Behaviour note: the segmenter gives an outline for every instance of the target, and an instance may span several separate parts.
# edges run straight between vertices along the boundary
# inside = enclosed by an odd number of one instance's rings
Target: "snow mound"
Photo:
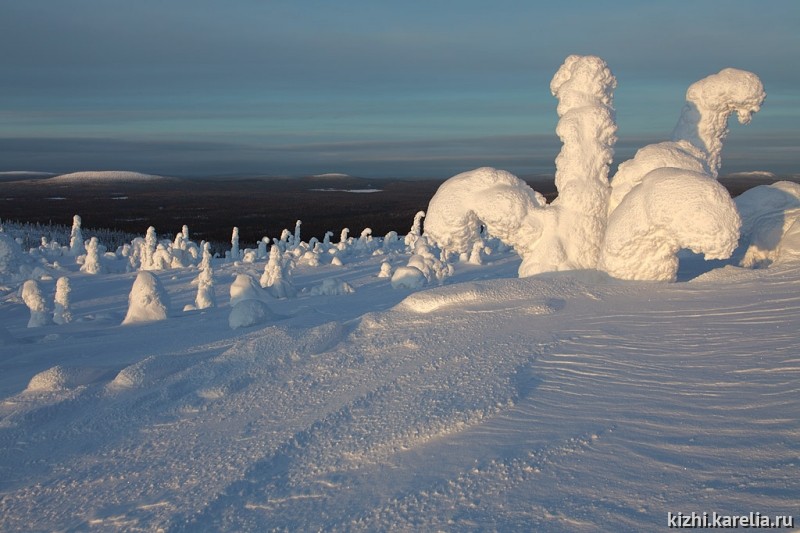
[[[229,316],[229,325],[231,329],[235,329],[253,326],[266,323],[277,319],[279,317],[263,301],[255,299],[249,299],[240,301],[234,305]]]
[[[423,273],[419,268],[412,266],[400,266],[395,271],[391,278],[391,286],[395,289],[405,289],[416,290],[424,287],[427,283],[427,279]]]
[[[742,219],[741,237],[736,255],[742,267],[765,267],[777,262],[793,259],[800,259],[800,184],[786,181],[782,181],[769,185],[760,185],[747,191],[735,199],[736,204]]]
[[[97,182],[112,181],[116,182],[133,181],[150,181],[172,179],[163,176],[127,171],[84,171],[59,175],[48,179],[47,182]]]
[[[268,293],[259,286],[252,277],[246,274],[238,274],[235,279],[230,288],[230,306],[235,307],[238,303],[249,300],[263,300],[268,297]]]
[[[345,282],[337,278],[326,278],[318,285],[311,288],[310,295],[314,296],[325,295],[332,296],[336,295],[349,294],[355,292],[352,286]]]
[[[154,383],[160,379],[184,368],[187,364],[184,357],[164,356],[149,356],[141,360],[120,370],[112,381],[108,385],[109,390],[113,391],[138,388],[148,386]]]
[[[737,246],[741,222],[734,203],[723,186],[705,174],[672,168],[660,168],[649,173],[647,179],[630,191],[609,218],[599,267],[619,279],[675,281],[679,263],[677,252],[682,249],[704,254],[707,259],[727,259]]]
[[[57,365],[48,369],[33,376],[24,392],[51,392],[64,391],[87,385],[95,381],[99,378],[107,374],[107,369],[97,368],[85,368],[65,367],[61,365]]]
[[[413,294],[404,299],[398,306],[399,308],[418,313],[425,314],[445,308],[455,307],[467,303],[473,303],[479,301],[481,295],[476,289],[469,289],[456,292],[448,291],[443,293],[440,291],[427,291]]]

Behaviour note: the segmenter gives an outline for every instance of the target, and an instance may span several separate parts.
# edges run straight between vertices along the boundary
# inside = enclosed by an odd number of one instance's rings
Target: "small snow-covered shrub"
[[[415,290],[424,287],[427,282],[425,275],[418,268],[411,266],[400,266],[395,271],[391,279],[391,284],[392,288],[397,289],[401,288]]]
[[[145,322],[164,320],[169,317],[170,303],[169,296],[157,276],[147,271],[140,271],[133,284],[129,297],[129,304],[126,316],[122,323],[124,325]]]
[[[774,263],[800,259],[800,184],[785,181],[781,181],[768,185],[757,186],[743,193],[734,200],[742,219],[742,227],[738,250],[735,256],[741,266],[752,268],[766,267]]]
[[[328,296],[347,294],[355,292],[355,289],[347,283],[337,278],[326,278],[318,285],[312,287],[309,293],[313,296],[326,295],[330,295]]]

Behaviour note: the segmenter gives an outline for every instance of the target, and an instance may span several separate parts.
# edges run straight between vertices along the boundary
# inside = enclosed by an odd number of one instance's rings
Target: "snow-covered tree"
[[[202,260],[200,266],[200,272],[197,278],[197,292],[195,300],[195,309],[203,309],[216,307],[216,300],[214,288],[214,277],[209,243],[204,243]]]
[[[239,227],[234,227],[232,232],[231,243],[231,248],[230,252],[229,257],[231,261],[237,261],[240,259],[239,236]]]
[[[149,226],[144,241],[139,247],[140,270],[155,270],[154,258],[158,242],[156,231],[154,227]]]
[[[168,318],[171,305],[169,295],[156,275],[148,271],[140,271],[133,284],[129,297],[128,311],[122,325],[137,323],[164,320]]]
[[[39,285],[35,280],[26,280],[21,289],[21,296],[24,302],[29,309],[30,313],[30,317],[27,328],[31,328],[44,326],[51,323],[50,316],[50,312],[46,301]]]
[[[405,237],[404,241],[407,246],[412,249],[417,240],[422,234],[422,221],[426,215],[426,211],[418,211],[415,215],[413,221],[412,226],[409,232]]]
[[[82,221],[80,215],[74,215],[70,239],[70,254],[75,257],[85,254],[84,240],[83,239],[81,228]]]
[[[270,256],[260,280],[261,287],[268,289],[272,296],[279,298],[289,298],[296,296],[296,291],[289,278],[289,271],[288,266],[284,261],[280,248],[274,244],[270,250]]]
[[[691,86],[686,96],[688,101],[671,141],[641,149],[633,160],[619,166],[612,195],[607,176],[617,135],[611,96],[617,82],[602,59],[592,56],[570,56],[552,79],[551,90],[559,100],[557,132],[564,146],[556,160],[556,186],[560,195],[551,204],[516,177],[504,171],[483,168],[460,174],[444,183],[430,202],[424,232],[445,250],[465,254],[479,242],[481,225],[521,255],[520,277],[547,271],[600,268],[619,278],[673,280],[677,271],[677,252],[685,247],[710,258],[728,258],[736,244],[740,221],[730,196],[715,180],[728,115],[737,111],[742,122],[747,122],[763,101],[763,86],[754,74],[729,68]]]
[[[99,248],[99,243],[97,237],[92,236],[89,240],[86,246],[86,254],[83,265],[81,266],[80,271],[90,274],[96,274],[103,273],[105,270],[101,262]]]
[[[65,324],[72,321],[72,317],[70,301],[71,287],[68,277],[61,277],[57,280],[54,304],[53,321],[57,324]]]
[[[727,123],[730,115],[736,112],[742,124],[749,123],[753,113],[758,111],[765,97],[763,86],[755,74],[735,69],[725,69],[691,85],[687,91],[686,103],[670,141],[647,146],[638,151],[632,160],[622,163],[612,181],[612,193],[609,203],[608,230],[604,238],[603,253],[597,266],[616,277],[627,279],[650,279],[675,281],[678,268],[677,252],[685,248],[704,255],[708,259],[724,259],[729,257],[738,244],[741,221],[736,206],[727,191],[716,180],[721,161],[721,149],[728,132]]]

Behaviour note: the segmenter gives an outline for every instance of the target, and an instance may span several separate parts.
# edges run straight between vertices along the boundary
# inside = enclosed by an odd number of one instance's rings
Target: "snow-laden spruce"
[[[21,291],[21,298],[29,309],[30,315],[27,327],[30,328],[45,326],[51,323],[50,316],[50,310],[39,285],[35,280],[26,280],[22,286]]]
[[[729,193],[716,181],[728,115],[737,112],[741,123],[748,123],[765,98],[763,87],[755,74],[730,68],[692,84],[687,93],[687,102],[671,141],[645,147],[630,161],[622,164],[610,188],[607,176],[617,135],[611,96],[617,82],[602,59],[592,56],[569,56],[552,80],[551,91],[559,100],[557,133],[564,144],[555,164],[558,198],[548,205],[542,196],[510,173],[490,168],[481,168],[455,176],[442,185],[429,203],[424,232],[445,250],[465,254],[476,248],[481,239],[480,230],[483,225],[489,234],[512,246],[522,259],[518,274],[523,277],[549,271],[599,268],[618,278],[675,281],[678,264],[677,254],[682,248],[704,254],[708,260],[730,258],[739,237],[740,219]]]
[[[63,276],[57,279],[54,301],[53,321],[57,324],[65,324],[72,321],[72,315],[70,301],[71,286],[68,278]]]
[[[126,316],[122,323],[123,325],[163,320],[168,319],[170,307],[170,299],[166,290],[156,275],[143,269],[138,274],[130,291],[128,309]]]

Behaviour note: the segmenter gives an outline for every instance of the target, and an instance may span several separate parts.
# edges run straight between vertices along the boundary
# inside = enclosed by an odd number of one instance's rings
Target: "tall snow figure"
[[[80,215],[74,215],[73,220],[73,225],[71,230],[70,243],[70,254],[76,257],[85,253],[84,241],[81,230],[82,221]]]
[[[229,256],[230,261],[237,261],[240,259],[239,236],[239,227],[234,227],[232,231],[231,245],[232,245]]]
[[[122,323],[123,325],[151,321],[165,320],[169,316],[170,300],[167,292],[157,277],[149,271],[140,271],[132,287],[129,297],[129,307],[125,318]]]
[[[70,296],[71,288],[69,278],[65,277],[61,277],[57,280],[54,304],[53,321],[57,324],[65,324],[72,321],[72,316],[70,306]]]
[[[50,324],[49,310],[38,283],[34,280],[27,280],[23,285],[21,291],[21,296],[24,302],[29,309],[30,313],[30,318],[27,327],[31,328],[44,326]]]
[[[705,254],[706,259],[724,259],[730,257],[738,242],[741,222],[736,206],[728,193],[715,179],[720,167],[723,142],[728,133],[727,120],[732,113],[737,112],[740,123],[747,124],[766,98],[763,86],[755,74],[735,69],[726,69],[692,84],[687,91],[687,102],[670,141],[647,146],[638,151],[633,159],[621,164],[612,182],[613,191],[609,204],[609,220],[601,259],[598,266],[617,278],[675,281],[678,268],[677,252],[682,248]]]
[[[216,302],[214,286],[213,268],[211,262],[210,243],[203,243],[203,251],[202,260],[200,266],[200,273],[197,279],[197,292],[195,302],[196,309],[203,309],[216,307]]]
[[[461,253],[469,252],[480,239],[480,225],[485,225],[489,233],[512,246],[523,259],[518,275],[525,277],[548,271],[596,267],[605,228],[609,190],[607,177],[616,138],[616,127],[612,105],[612,94],[617,82],[603,60],[593,56],[569,56],[552,80],[551,90],[559,100],[558,112],[560,119],[557,131],[563,142],[563,148],[556,161],[556,184],[560,197],[548,206],[543,196],[532,189],[523,181],[507,172],[490,168],[481,168],[455,176],[442,185],[430,202],[425,221],[425,234],[446,250]]]

